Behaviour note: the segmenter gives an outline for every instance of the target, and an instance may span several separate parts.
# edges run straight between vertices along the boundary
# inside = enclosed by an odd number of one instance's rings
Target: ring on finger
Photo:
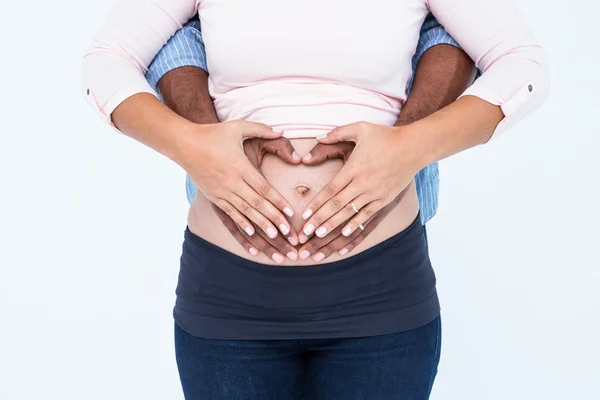
[[[361,231],[364,231],[365,228],[364,227],[361,223],[359,226],[359,229],[360,227]]]
[[[355,204],[352,201],[350,204],[352,208],[355,213],[358,213],[359,211]]]

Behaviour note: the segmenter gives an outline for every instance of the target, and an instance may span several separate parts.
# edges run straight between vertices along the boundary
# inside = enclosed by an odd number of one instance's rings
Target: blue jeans
[[[176,357],[181,381],[186,400],[397,400],[428,400],[439,363],[441,343],[441,321],[439,317],[427,325],[405,332],[370,337],[339,339],[267,340],[237,341],[204,339],[191,335],[175,324]]]

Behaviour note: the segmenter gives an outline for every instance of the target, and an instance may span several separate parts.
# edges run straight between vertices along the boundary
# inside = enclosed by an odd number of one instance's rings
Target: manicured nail
[[[298,257],[297,253],[293,252],[288,252],[287,255],[288,258],[294,261],[296,261]]]
[[[284,209],[284,213],[290,217],[292,217],[294,213],[292,209],[288,207],[285,207]]]
[[[256,256],[260,253],[259,252],[256,248],[252,247],[248,249],[250,250],[249,251],[251,255]]]
[[[312,155],[310,152],[306,154],[302,159],[304,161],[310,161],[308,160],[312,159]]]
[[[316,254],[315,255],[313,258],[314,261],[318,262],[322,261],[325,257],[326,256],[322,253],[320,252]]]
[[[281,254],[277,253],[274,253],[272,257],[273,260],[278,263],[282,263],[285,259],[284,258]]]
[[[283,133],[283,130],[280,128],[272,128],[272,130],[274,133],[278,133],[279,134]]]
[[[312,214],[313,213],[312,210],[308,209],[310,210],[306,210],[302,216],[304,220],[307,220]]]
[[[293,151],[292,155],[293,159],[297,160],[301,160],[302,159],[299,154],[295,151]]]
[[[302,233],[299,236],[299,243],[303,244],[307,242],[308,241],[308,237]]]
[[[351,228],[348,227],[344,229],[342,233],[344,236],[348,236],[350,235],[352,231]]]
[[[266,232],[269,237],[271,238],[275,238],[277,234],[276,230],[274,228],[270,227],[269,227]]]
[[[339,255],[343,256],[348,253],[349,250],[346,248],[344,248],[339,251]]]
[[[287,238],[289,243],[293,246],[296,246],[298,243],[298,238],[294,236],[290,236]]]
[[[324,237],[327,231],[328,230],[324,227],[321,227],[315,232],[318,237]]]
[[[300,252],[300,258],[303,260],[307,259],[310,255],[310,252],[306,250],[304,250]]]
[[[252,236],[254,234],[254,230],[252,228],[248,227],[247,228],[246,226],[245,231],[248,235],[248,236]]]
[[[327,137],[327,134],[322,135],[316,136],[317,141],[318,140],[323,139]]]
[[[312,234],[313,230],[314,230],[314,226],[312,224],[308,224],[304,229],[303,231],[307,236],[311,234]]]
[[[288,234],[290,230],[288,226],[284,224],[280,224],[280,226],[279,227],[281,232],[285,235],[287,235]]]

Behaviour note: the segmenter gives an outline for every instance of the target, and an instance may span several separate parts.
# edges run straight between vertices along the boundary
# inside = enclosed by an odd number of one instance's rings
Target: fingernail
[[[294,213],[292,209],[288,207],[285,207],[284,209],[284,213],[290,217],[292,217]]]
[[[307,236],[311,234],[312,234],[313,230],[314,230],[314,226],[312,224],[308,224],[304,229],[303,231]]]
[[[313,258],[313,260],[317,262],[322,261],[325,257],[326,256],[322,253],[320,252],[316,254]]]
[[[275,229],[271,227],[269,227],[266,232],[269,237],[272,238],[276,237],[277,233]]]
[[[321,228],[317,229],[316,234],[318,237],[324,237],[327,231],[328,230],[324,227],[319,227]]]
[[[304,220],[308,219],[312,214],[313,213],[312,210],[308,209],[310,210],[306,210],[302,216]]]
[[[290,236],[287,238],[289,242],[292,246],[296,246],[298,243],[298,238],[294,236]]]
[[[295,151],[293,151],[292,156],[295,160],[301,160],[301,158],[299,154]]]
[[[304,250],[300,252],[300,258],[303,260],[307,259],[310,255],[310,252],[306,250]]]
[[[254,232],[252,228],[248,227],[247,228],[246,226],[245,231],[249,236],[252,236]]]
[[[285,259],[284,258],[281,254],[277,253],[274,253],[272,257],[273,260],[278,263],[282,263]]]
[[[347,227],[349,228],[345,228],[342,233],[344,236],[348,236],[350,235],[352,231],[351,228]]]
[[[272,128],[272,131],[275,133],[279,134],[283,133],[283,130],[280,128]]]
[[[249,249],[249,253],[254,256],[257,256],[259,253],[257,249],[252,247],[250,248]]]
[[[288,258],[294,261],[296,261],[298,257],[297,253],[293,252],[288,252],[287,255]]]
[[[339,251],[339,255],[343,256],[348,253],[349,250],[346,248],[344,248]]]
[[[302,233],[299,236],[299,242],[302,244],[306,243],[308,241],[308,237]]]
[[[316,136],[317,141],[318,140],[323,139],[327,137],[327,134],[322,135]]]
[[[303,157],[303,161],[310,161],[308,160],[312,159],[312,155],[310,152],[308,153]]]
[[[287,235],[288,234],[290,230],[288,226],[284,224],[280,224],[280,226],[279,227],[281,232],[285,235]]]

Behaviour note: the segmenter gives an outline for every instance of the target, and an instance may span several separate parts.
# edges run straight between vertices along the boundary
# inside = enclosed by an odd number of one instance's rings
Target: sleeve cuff
[[[151,87],[156,91],[158,91],[157,87],[160,80],[165,75],[169,72],[175,69],[186,66],[191,66],[200,68],[206,71],[207,69],[206,64],[200,60],[195,58],[189,57],[182,57],[175,60],[170,59],[168,63],[164,61],[159,64],[153,65],[151,67],[146,74],[146,78]]]
[[[189,66],[197,67],[207,71],[206,56],[199,21],[190,21],[170,39],[153,60],[146,74],[146,78],[151,87],[156,91],[158,83],[162,77],[170,71],[180,67]]]
[[[458,97],[469,96],[475,96],[494,105],[499,106],[504,114],[504,118],[499,122],[488,142],[499,137],[514,124],[512,122],[517,122],[530,113],[539,106],[545,97],[543,91],[543,86],[539,86],[540,90],[536,90],[537,85],[532,81],[522,85],[509,99],[503,99],[495,92],[488,87],[484,86],[480,86],[475,83],[462,94]]]
[[[117,133],[123,134],[114,124],[112,121],[111,115],[115,108],[129,97],[139,93],[148,93],[157,97],[156,93],[146,88],[141,88],[135,89],[129,88],[118,92],[113,96],[109,100],[104,107],[100,105],[92,89],[88,87],[83,87],[83,94],[87,102],[93,109],[98,117],[107,124],[111,126]]]

